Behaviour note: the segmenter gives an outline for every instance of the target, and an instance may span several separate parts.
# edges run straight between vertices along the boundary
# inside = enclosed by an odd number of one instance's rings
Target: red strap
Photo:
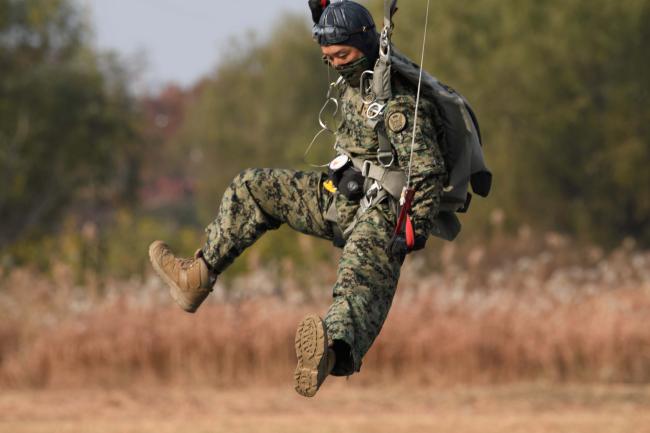
[[[328,5],[328,0],[321,0],[321,5],[323,9],[327,7]]]
[[[408,219],[408,214],[411,208],[411,207],[415,193],[415,190],[409,188],[406,192],[404,205],[402,206],[394,232],[394,236],[399,235],[406,226]]]

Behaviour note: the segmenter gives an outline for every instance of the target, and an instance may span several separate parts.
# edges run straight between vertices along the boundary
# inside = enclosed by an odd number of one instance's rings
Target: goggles
[[[323,26],[316,24],[313,28],[312,34],[315,41],[321,45],[333,45],[342,43],[348,40],[352,35],[364,33],[374,29],[374,26],[364,26],[361,28],[356,30],[350,31],[347,28],[335,26]]]

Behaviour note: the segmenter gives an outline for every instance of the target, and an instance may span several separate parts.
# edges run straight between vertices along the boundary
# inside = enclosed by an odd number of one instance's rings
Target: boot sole
[[[160,241],[156,241],[149,246],[149,256],[151,264],[156,272],[169,287],[169,292],[173,300],[185,311],[189,313],[195,313],[203,300],[208,296],[209,292],[207,292],[197,305],[194,305],[182,295],[182,289],[165,273],[155,257],[154,252],[158,247],[164,243]]]
[[[320,317],[313,315],[308,315],[300,324],[297,331],[295,339],[295,348],[298,361],[294,376],[295,382],[295,389],[301,395],[307,397],[313,397],[319,389],[320,385],[326,376],[325,370],[327,365],[327,361],[326,356],[328,348],[327,343],[327,333],[324,325]]]

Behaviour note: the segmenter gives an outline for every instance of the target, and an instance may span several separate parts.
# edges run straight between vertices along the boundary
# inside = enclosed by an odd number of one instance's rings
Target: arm
[[[436,133],[432,119],[432,111],[434,107],[427,100],[421,100],[419,109],[417,127],[415,131],[415,145],[413,149],[413,155],[411,177],[411,186],[415,191],[413,206],[410,215],[416,236],[422,238],[427,238],[433,226],[433,221],[438,211],[440,204],[440,200],[447,174],[442,153],[436,138]],[[387,104],[385,115],[386,131],[395,150],[399,165],[404,171],[408,171],[411,149],[415,109],[415,99],[411,96],[397,96]]]

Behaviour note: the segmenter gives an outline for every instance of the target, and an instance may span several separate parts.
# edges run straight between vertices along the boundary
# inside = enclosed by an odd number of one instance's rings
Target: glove
[[[312,18],[315,24],[318,24],[321,16],[325,8],[330,4],[330,0],[308,0],[308,4],[312,14]]]
[[[401,257],[405,256],[411,252],[417,251],[423,249],[425,246],[427,241],[427,237],[419,235],[415,235],[415,243],[412,249],[409,249],[407,244],[406,237],[402,234],[393,237],[388,245],[387,252],[394,257]]]
[[[400,258],[400,259],[404,257],[408,254],[409,250],[407,244],[406,239],[404,235],[400,234],[401,235],[394,236],[389,243],[387,250],[388,254],[394,257]]]
[[[417,232],[422,232],[417,227],[421,226],[418,222],[414,222],[412,228],[413,226],[413,235],[414,233],[413,245],[409,252],[418,251],[424,249],[428,240],[428,236],[424,236]]]
[[[420,235],[416,235],[415,238],[415,243],[411,251],[418,251],[424,249],[428,238],[425,236]]]

